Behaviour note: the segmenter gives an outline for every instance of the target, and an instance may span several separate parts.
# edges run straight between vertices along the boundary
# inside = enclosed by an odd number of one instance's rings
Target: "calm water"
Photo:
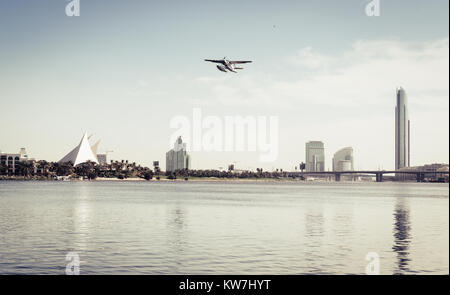
[[[181,182],[177,183],[85,182],[4,182],[0,183],[0,274],[65,274],[66,262],[65,257],[68,252],[77,252],[81,261],[80,274],[354,274],[364,274],[367,262],[364,258],[368,252],[377,252],[380,257],[381,274],[449,274],[449,184],[339,183],[223,183]]]

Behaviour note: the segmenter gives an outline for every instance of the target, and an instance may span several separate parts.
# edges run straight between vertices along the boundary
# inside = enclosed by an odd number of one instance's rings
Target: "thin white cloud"
[[[305,47],[297,52],[295,55],[288,58],[287,61],[294,64],[298,66],[316,70],[321,69],[325,69],[331,66],[332,63],[335,62],[334,57],[328,56],[314,51],[312,47]]]

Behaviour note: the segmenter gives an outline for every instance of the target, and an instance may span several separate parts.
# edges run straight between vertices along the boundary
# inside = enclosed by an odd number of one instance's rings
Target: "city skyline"
[[[410,122],[408,110],[408,100],[406,92],[401,86],[396,89],[395,124],[395,170],[410,167]],[[190,156],[187,152],[187,144],[182,141],[181,136],[178,136],[174,144],[174,147],[166,153],[166,171],[171,172],[186,169],[192,169],[192,164]],[[306,172],[321,172],[325,171],[325,149],[323,141],[309,141],[305,143],[305,162]],[[71,161],[76,165],[91,159],[95,158],[94,162],[98,164],[97,160],[97,151],[100,139],[91,147],[88,141],[90,137],[85,133],[79,145],[58,162],[66,162]],[[353,147],[344,147],[334,153],[332,159],[332,167],[331,171],[355,171],[354,164]],[[104,163],[106,163],[107,154],[99,154],[102,158]],[[87,155],[85,151],[92,154],[91,156]],[[297,165],[293,168],[297,170]],[[85,147],[89,147],[88,151]],[[251,168],[247,170],[255,170]],[[257,170],[262,168],[255,168]],[[272,171],[277,168],[273,168]]]
[[[255,2],[239,3],[240,9],[231,18],[224,12],[231,4],[212,1],[207,4],[177,2],[169,6],[163,2],[136,1],[131,5],[115,1],[82,1],[81,16],[70,18],[63,13],[65,4],[48,1],[47,5],[18,1],[0,3],[0,35],[5,41],[0,51],[0,88],[2,137],[0,151],[11,152],[25,146],[33,158],[58,162],[73,145],[73,140],[88,129],[103,139],[103,147],[114,150],[111,159],[136,161],[150,167],[153,161],[159,160],[164,168],[164,155],[173,143],[169,142],[170,120],[177,115],[188,116],[196,106],[201,108],[205,116],[248,115],[279,116],[279,156],[274,163],[260,163],[256,152],[192,152],[194,169],[225,167],[232,162],[241,169],[255,168],[291,170],[305,159],[304,143],[310,140],[322,140],[326,145],[325,170],[332,170],[332,153],[345,146],[353,146],[355,153],[355,169],[395,169],[394,96],[396,87],[401,86],[407,90],[409,98],[409,113],[414,123],[411,136],[411,166],[433,163],[448,163],[448,1],[435,1],[428,3],[405,1],[383,2],[380,17],[367,17],[362,1],[326,1],[319,4],[313,2],[287,1],[282,8],[270,2],[258,1],[258,11],[253,10]],[[252,66],[235,76],[225,75],[204,63],[203,58],[253,59]],[[21,114],[20,121],[12,110],[19,110]],[[224,42],[223,36],[231,36],[229,42]]]
[[[396,98],[397,104],[395,108],[395,170],[406,167],[410,167],[410,123],[407,104],[409,104],[405,90],[401,87],[397,87],[396,92]],[[309,141],[305,143],[306,145],[305,154],[306,170],[307,172],[318,171],[334,171],[355,170],[354,165],[353,148],[349,147],[343,148],[334,153],[331,160],[332,166],[327,169],[325,165],[326,161],[326,154],[323,141]],[[351,169],[347,169],[337,168],[335,160],[336,154],[347,150],[351,148]],[[308,151],[317,147],[309,145],[320,144],[320,160],[315,159],[320,167],[311,168],[311,163],[308,159],[309,155]],[[64,159],[69,158],[76,163],[80,163],[85,161],[77,161],[76,151],[82,146],[83,142],[87,142],[87,133],[85,133],[79,145],[62,159],[57,162],[64,162]],[[175,149],[179,145],[180,137],[175,143],[173,149],[166,153],[166,171],[174,171],[174,169],[167,169],[167,167],[171,167],[175,164],[168,164],[170,162],[168,154]],[[184,165],[190,169],[192,165],[190,161],[190,155],[186,155],[186,143],[182,143],[183,147],[181,151],[185,154]],[[100,140],[98,140],[95,145],[95,150],[97,150]],[[255,170],[258,168],[250,167],[246,167],[250,170]],[[434,163],[421,163],[417,165],[432,164]],[[202,169],[215,169],[211,167],[205,167]],[[294,170],[296,166],[296,162],[293,162]],[[272,170],[279,169],[273,166]],[[313,152],[312,159],[316,156]],[[109,159],[112,160],[120,160],[118,159]],[[401,128],[403,132],[399,132]],[[99,154],[103,156],[107,154]],[[441,162],[445,164],[449,162]],[[37,159],[40,160],[47,160],[45,159]],[[26,149],[22,147],[21,150]]]

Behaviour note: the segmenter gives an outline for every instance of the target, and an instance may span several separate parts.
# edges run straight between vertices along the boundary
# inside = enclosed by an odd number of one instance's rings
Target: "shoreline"
[[[172,182],[220,182],[224,183],[228,182],[233,183],[295,183],[372,183],[377,181],[365,181],[367,180],[358,181],[344,180],[338,181],[322,179],[305,180],[288,178],[281,178],[277,179],[273,178],[228,178],[206,177],[199,177],[189,178],[186,180],[183,178],[172,179],[162,178],[158,180],[154,178],[147,180],[143,178],[127,178],[123,179],[115,178],[105,178],[99,177],[95,179],[87,180],[89,179],[70,179],[64,180],[58,179],[40,178],[10,177],[0,177],[0,183],[3,181],[40,181],[63,182],[165,182],[163,183]],[[384,180],[383,183],[419,183],[415,181],[400,181]],[[444,183],[448,184],[450,182],[419,182],[422,183]]]

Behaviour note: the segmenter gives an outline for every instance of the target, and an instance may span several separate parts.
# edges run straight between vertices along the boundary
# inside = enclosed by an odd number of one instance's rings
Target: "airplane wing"
[[[222,60],[217,60],[205,59],[205,61],[217,63],[219,63],[223,64],[225,62]]]
[[[250,63],[253,61],[229,61],[230,64],[239,64]]]

